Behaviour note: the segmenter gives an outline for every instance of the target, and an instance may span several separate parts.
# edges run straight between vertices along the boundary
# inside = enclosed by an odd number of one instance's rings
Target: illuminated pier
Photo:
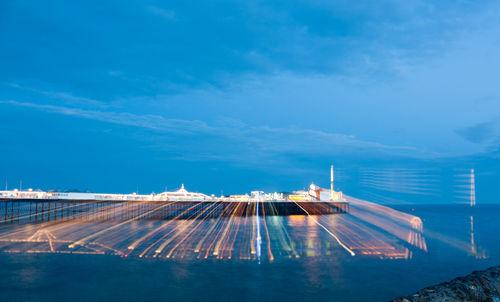
[[[204,213],[197,218],[227,217],[235,214],[230,211],[236,205],[242,209],[236,216],[244,216],[253,215],[257,202],[269,216],[304,215],[317,215],[347,213],[348,209],[348,203],[326,202],[283,202],[277,201],[255,202],[215,201],[198,202],[192,201],[182,201],[170,203],[150,201],[93,201],[71,200],[47,200],[25,199],[2,199],[0,203],[0,223],[37,222],[56,220],[72,220],[81,219],[87,221],[124,220],[143,215],[140,219],[171,219],[175,217],[179,219],[189,219],[193,213]],[[213,208],[212,212],[204,211],[209,208]]]
[[[130,256],[162,258],[230,259],[234,257],[241,259],[273,261],[277,257],[296,257],[342,253],[352,256],[356,255],[385,258],[408,258],[417,250],[426,251],[422,222],[418,217],[365,201],[346,196],[351,205],[351,210],[348,214],[342,207],[349,204],[325,201],[260,201],[255,202],[213,201],[194,202],[184,201],[106,201],[9,199],[0,201],[0,252],[57,253],[111,254],[126,257]]]
[[[17,190],[5,191],[0,191],[0,217],[0,222],[13,222],[25,219],[29,221],[45,221],[56,219],[116,220],[127,219],[139,215],[144,215],[143,219],[168,219],[175,217],[182,219],[190,217],[191,213],[202,211],[215,205],[214,210],[203,214],[200,218],[224,216],[229,215],[231,207],[235,204],[242,208],[241,215],[248,216],[259,202],[263,210],[271,215],[317,215],[343,213],[349,212],[349,203],[344,200],[322,200],[316,197],[316,192],[312,194],[305,191],[295,191],[289,194],[279,193],[265,193],[261,191],[252,191],[250,195],[233,195],[217,197],[187,191],[182,184],[180,189],[176,191],[145,195],[131,194],[75,193],[71,192],[48,192],[28,190],[24,191]]]
[[[274,261],[277,257],[293,258],[305,256],[342,254],[386,258],[409,258],[415,250],[427,250],[422,235],[422,226],[420,218],[366,202],[346,197],[353,202],[352,214],[347,214],[334,202],[311,201],[303,202],[291,201],[279,202],[192,202],[184,201],[158,202],[144,201],[120,202],[116,201],[22,200],[0,200],[0,252],[19,253],[59,253],[110,254],[125,257],[131,256],[160,258],[213,259],[238,259]],[[385,218],[379,213],[387,213]]]
[[[306,256],[341,254],[347,256],[362,256],[386,258],[410,258],[415,251],[428,251],[423,234],[423,223],[418,217],[367,201],[354,198],[334,190],[332,166],[329,190],[312,184],[307,191],[301,190],[288,193],[266,193],[262,191],[253,191],[248,194],[215,197],[200,193],[187,191],[183,186],[175,191],[149,195],[58,192],[49,192],[30,190],[10,190],[0,191],[0,252],[110,254],[125,257],[132,256],[158,258],[214,259],[237,259],[264,261],[273,261],[278,258],[294,258]]]

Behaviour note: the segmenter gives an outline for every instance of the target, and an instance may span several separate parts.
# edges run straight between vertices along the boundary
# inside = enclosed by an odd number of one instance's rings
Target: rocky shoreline
[[[457,278],[451,281],[428,287],[406,297],[399,297],[391,301],[394,302],[411,302],[458,301],[477,301],[500,302],[500,266],[496,266],[483,271],[475,271],[469,275]]]

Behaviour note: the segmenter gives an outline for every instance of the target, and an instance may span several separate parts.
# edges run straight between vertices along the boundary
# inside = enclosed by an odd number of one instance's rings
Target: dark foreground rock
[[[425,288],[412,295],[405,297],[399,297],[391,302],[416,302],[445,301],[477,301],[500,302],[500,266],[496,266],[483,271],[475,271],[471,274],[467,276],[457,278],[449,282],[443,283]]]

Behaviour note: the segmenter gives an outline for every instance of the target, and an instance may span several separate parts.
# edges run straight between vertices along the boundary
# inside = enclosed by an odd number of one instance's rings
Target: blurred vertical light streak
[[[255,223],[256,229],[256,238],[255,240],[257,257],[259,264],[261,260],[261,242],[260,227],[259,208],[259,204],[257,201],[256,206],[256,212],[255,217],[256,225]]]

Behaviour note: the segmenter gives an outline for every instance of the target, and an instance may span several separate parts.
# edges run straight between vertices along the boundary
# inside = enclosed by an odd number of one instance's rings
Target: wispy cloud
[[[192,121],[177,119],[167,119],[157,115],[141,115],[125,112],[102,111],[51,105],[38,104],[26,102],[20,102],[12,100],[0,101],[0,104],[7,104],[24,107],[32,108],[48,112],[94,120],[110,123],[137,127],[152,130],[183,134],[210,132],[214,130],[203,122],[199,121]]]
[[[173,11],[155,6],[146,6],[146,10],[151,13],[159,16],[168,20],[173,21],[176,19],[176,15],[174,11]]]
[[[70,93],[64,92],[60,92],[43,90],[30,87],[23,86],[16,83],[7,83],[8,86],[18,89],[27,91],[46,96],[52,99],[56,99],[65,103],[70,104],[73,106],[89,106],[102,108],[107,106],[105,103],[94,99],[84,97],[76,96]]]
[[[171,151],[175,151],[177,157],[181,156],[185,160],[209,160],[240,161],[243,155],[246,162],[276,163],[288,154],[299,154],[311,156],[328,154],[330,155],[348,152],[355,153],[374,153],[387,152],[393,154],[421,155],[415,148],[404,146],[392,146],[374,142],[361,140],[351,135],[332,133],[317,130],[292,127],[286,128],[275,128],[267,126],[248,126],[243,123],[238,123],[233,120],[220,126],[213,126],[199,120],[187,120],[166,118],[162,116],[149,114],[143,115],[125,112],[91,110],[61,106],[47,105],[9,100],[0,102],[0,104],[30,108],[47,112],[121,125],[131,126],[152,131],[152,141],[154,141],[154,147],[159,149],[167,147]],[[185,139],[182,143],[165,145],[155,138],[155,134],[160,136],[169,134],[193,137],[194,140]]]

